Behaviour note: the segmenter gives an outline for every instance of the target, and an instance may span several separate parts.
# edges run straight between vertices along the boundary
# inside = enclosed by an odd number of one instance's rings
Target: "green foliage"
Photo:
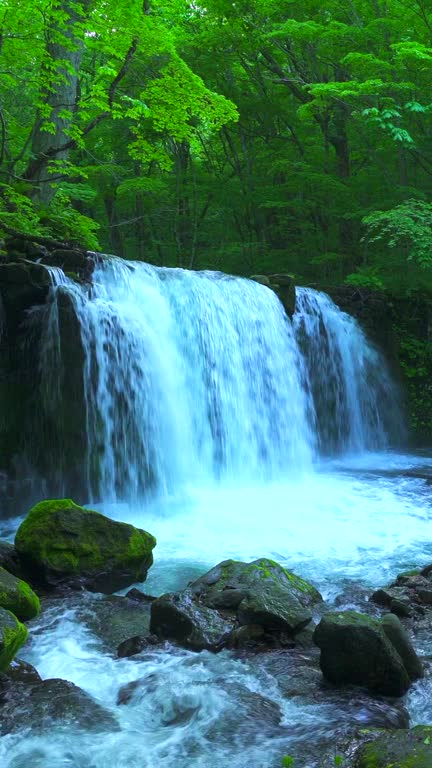
[[[284,755],[286,756],[283,756],[281,762],[282,768],[290,768],[295,765],[294,764],[294,758],[288,755]]]
[[[356,272],[348,275],[345,280],[346,284],[357,286],[361,288],[369,288],[378,290],[382,290],[384,287],[384,281],[380,278],[378,269],[375,267],[359,267]]]
[[[413,261],[423,268],[429,268],[432,264],[432,204],[414,199],[410,199],[388,211],[377,211],[367,216],[362,220],[368,231],[367,238],[372,243],[383,241],[389,248],[398,248],[405,256],[407,261]]]
[[[402,296],[432,289],[429,267],[432,184],[430,20],[412,5],[390,0],[385,5],[355,0],[349,3],[286,0],[208,0],[203,8],[182,0],[153,0],[143,9],[141,0],[49,3],[45,0],[4,1],[0,10],[2,79],[0,83],[0,224],[28,233],[50,235],[159,264],[221,269],[239,274],[289,272],[314,285],[347,280],[350,284],[387,290]]]

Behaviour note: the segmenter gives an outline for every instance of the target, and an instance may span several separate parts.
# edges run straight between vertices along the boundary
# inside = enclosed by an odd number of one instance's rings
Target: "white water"
[[[158,537],[155,562],[143,589],[156,595],[180,587],[227,556],[247,560],[269,555],[312,581],[329,600],[345,592],[346,605],[355,605],[362,591],[388,582],[401,570],[432,561],[430,493],[425,480],[403,476],[406,469],[432,474],[432,461],[387,452],[367,453],[385,447],[395,395],[383,363],[353,321],[317,292],[300,292],[300,310],[292,327],[272,292],[248,281],[128,265],[113,261],[96,272],[97,284],[90,299],[74,285],[58,286],[71,294],[80,320],[86,355],[87,418],[89,462],[96,451],[101,461],[100,475],[91,485],[105,514],[145,527]],[[52,768],[222,768],[277,768],[284,754],[296,755],[295,768],[316,768],[321,750],[331,747],[341,727],[374,723],[369,702],[319,696],[319,678],[305,688],[301,678],[309,669],[307,654],[292,663],[289,652],[279,661],[293,693],[286,697],[280,678],[262,657],[240,660],[232,654],[193,654],[170,648],[150,651],[129,660],[117,660],[85,618],[81,607],[72,601],[51,606],[33,625],[32,638],[23,655],[46,677],[61,677],[75,682],[115,715],[120,730],[88,732],[73,724],[52,726],[48,733],[23,732],[0,738],[0,765],[5,768]],[[409,697],[413,722],[430,720],[428,683],[420,682]],[[46,319],[45,364],[57,358],[55,297]],[[281,728],[268,723],[255,693],[268,698],[282,708]],[[125,683],[145,677],[129,704],[117,705],[118,692]],[[157,490],[151,501],[141,496],[150,479]],[[89,612],[99,597],[82,596]],[[339,453],[346,457],[326,459],[319,455]]]
[[[390,428],[397,431],[397,396],[383,361],[366,339],[356,322],[337,308],[324,294],[301,288],[298,292],[298,308],[292,324],[274,293],[258,283],[217,273],[162,269],[111,258],[102,263],[95,272],[91,292],[56,276],[49,306],[37,320],[42,323],[41,366],[46,408],[51,411],[61,406],[60,376],[61,360],[58,303],[66,292],[79,322],[84,353],[83,368],[86,414],[82,427],[87,436],[87,472],[83,482],[91,500],[138,502],[150,492],[177,494],[180,487],[272,481],[310,471],[320,454],[355,452],[386,447]]]

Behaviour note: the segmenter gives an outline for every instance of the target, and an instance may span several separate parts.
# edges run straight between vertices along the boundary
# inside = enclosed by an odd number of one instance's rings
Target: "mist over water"
[[[341,312],[326,295],[307,289],[297,290],[297,310],[291,322],[272,290],[251,281],[213,273],[196,273],[108,259],[97,267],[92,288],[86,290],[55,274],[49,307],[34,320],[42,323],[42,364],[47,376],[45,395],[55,410],[63,398],[57,373],[61,363],[58,306],[66,295],[78,319],[84,359],[83,387],[86,399],[86,465],[89,502],[108,515],[150,530],[158,539],[154,563],[143,589],[153,595],[180,588],[227,556],[245,561],[270,556],[314,583],[330,601],[342,593],[353,608],[352,589],[371,589],[388,582],[401,570],[432,561],[430,491],[424,476],[432,473],[432,460],[391,452],[391,447],[403,434],[398,394],[381,356],[369,342],[354,319]],[[283,754],[294,754],[298,768],[318,768],[320,751],[331,748],[343,728],[369,723],[367,705],[352,706],[343,695],[330,701],[302,693],[301,675],[307,675],[307,660],[283,669],[295,694],[286,696],[269,661],[238,658],[229,652],[194,654],[170,647],[145,652],[132,659],[117,660],[87,619],[100,596],[83,595],[51,606],[32,624],[32,639],[22,654],[46,677],[61,677],[75,682],[114,715],[119,729],[92,733],[74,723],[42,733],[35,728],[0,738],[0,766],[22,768],[31,762],[36,768],[167,768],[278,768]],[[412,721],[426,721],[430,687],[423,681],[409,695]],[[144,679],[129,703],[119,706],[117,697],[124,683]],[[264,700],[280,707],[283,721],[275,727]]]

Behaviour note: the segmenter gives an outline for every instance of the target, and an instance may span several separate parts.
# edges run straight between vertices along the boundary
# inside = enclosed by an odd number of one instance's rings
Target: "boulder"
[[[182,592],[166,594],[154,601],[151,606],[151,614],[150,631],[159,637],[174,640],[186,647],[197,651],[205,649],[215,651],[223,647],[234,626],[234,617],[228,620],[221,617],[217,611],[206,607],[195,601],[192,591],[188,589]]]
[[[69,499],[43,501],[32,508],[16,533],[15,544],[21,562],[34,581],[48,587],[53,587],[63,584],[74,587],[84,587],[92,591],[111,593],[138,581],[143,581],[153,561],[152,551],[157,541],[152,535],[131,525],[114,521],[97,512],[82,508]]]
[[[402,696],[408,689],[412,679],[398,650],[387,635],[398,636],[397,644],[404,658],[408,655],[408,647],[401,638],[399,630],[389,626],[386,634],[382,622],[369,616],[351,611],[339,613],[330,613],[323,617],[314,634],[314,640],[321,650],[320,666],[324,676],[329,682],[337,685],[352,684],[367,687],[371,692],[391,696]],[[411,672],[413,662],[409,662]]]
[[[4,671],[14,658],[17,652],[26,641],[28,634],[27,628],[18,620],[14,614],[7,610],[0,608],[0,673]]]
[[[24,621],[29,620],[37,616],[40,611],[40,602],[38,597],[28,584],[24,581],[16,577],[0,566],[0,607],[12,612],[19,620]]]
[[[266,633],[284,633],[291,637],[302,630],[312,619],[311,606],[321,602],[323,598],[313,586],[272,560],[262,558],[249,564],[232,560],[224,561],[190,584],[187,589],[179,593],[164,595],[151,604],[151,631],[163,638],[174,639],[188,648],[217,650],[226,646],[238,646],[244,642],[261,641]],[[242,633],[238,633],[239,627],[249,627]]]
[[[365,732],[364,736],[367,740],[355,752],[353,768],[402,768],[430,768],[432,764],[432,726],[420,725],[410,729],[376,731],[369,735]]]
[[[310,607],[322,601],[320,593],[310,584],[267,557],[249,563],[230,560],[224,561],[190,585],[191,592],[205,605],[211,608],[236,610],[240,625],[256,624],[270,630],[282,630],[294,634],[304,628],[312,618]]]

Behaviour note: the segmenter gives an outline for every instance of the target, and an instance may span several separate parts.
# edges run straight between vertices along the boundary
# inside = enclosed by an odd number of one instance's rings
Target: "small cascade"
[[[53,423],[60,422],[68,444],[62,467],[76,466],[89,499],[137,501],[151,489],[165,494],[190,484],[232,484],[267,481],[310,469],[319,454],[377,449],[387,444],[389,415],[388,403],[395,400],[391,380],[377,351],[371,347],[355,320],[339,310],[326,295],[307,289],[298,289],[297,312],[291,323],[273,291],[252,281],[218,273],[159,268],[109,257],[97,265],[91,288],[80,286],[54,270],[49,302],[42,312],[41,365],[44,403]]]
[[[315,412],[315,428],[321,453],[342,453],[381,449],[388,446],[390,435],[399,424],[399,432],[402,432],[398,394],[382,355],[370,344],[356,320],[339,309],[326,294],[311,289],[297,288],[297,309],[294,320],[296,336],[306,364],[308,385],[313,397]]]
[[[45,265],[46,269],[49,273],[53,288],[59,285],[66,285],[71,283],[72,281],[66,276],[64,272],[61,268],[57,266],[53,266]]]

